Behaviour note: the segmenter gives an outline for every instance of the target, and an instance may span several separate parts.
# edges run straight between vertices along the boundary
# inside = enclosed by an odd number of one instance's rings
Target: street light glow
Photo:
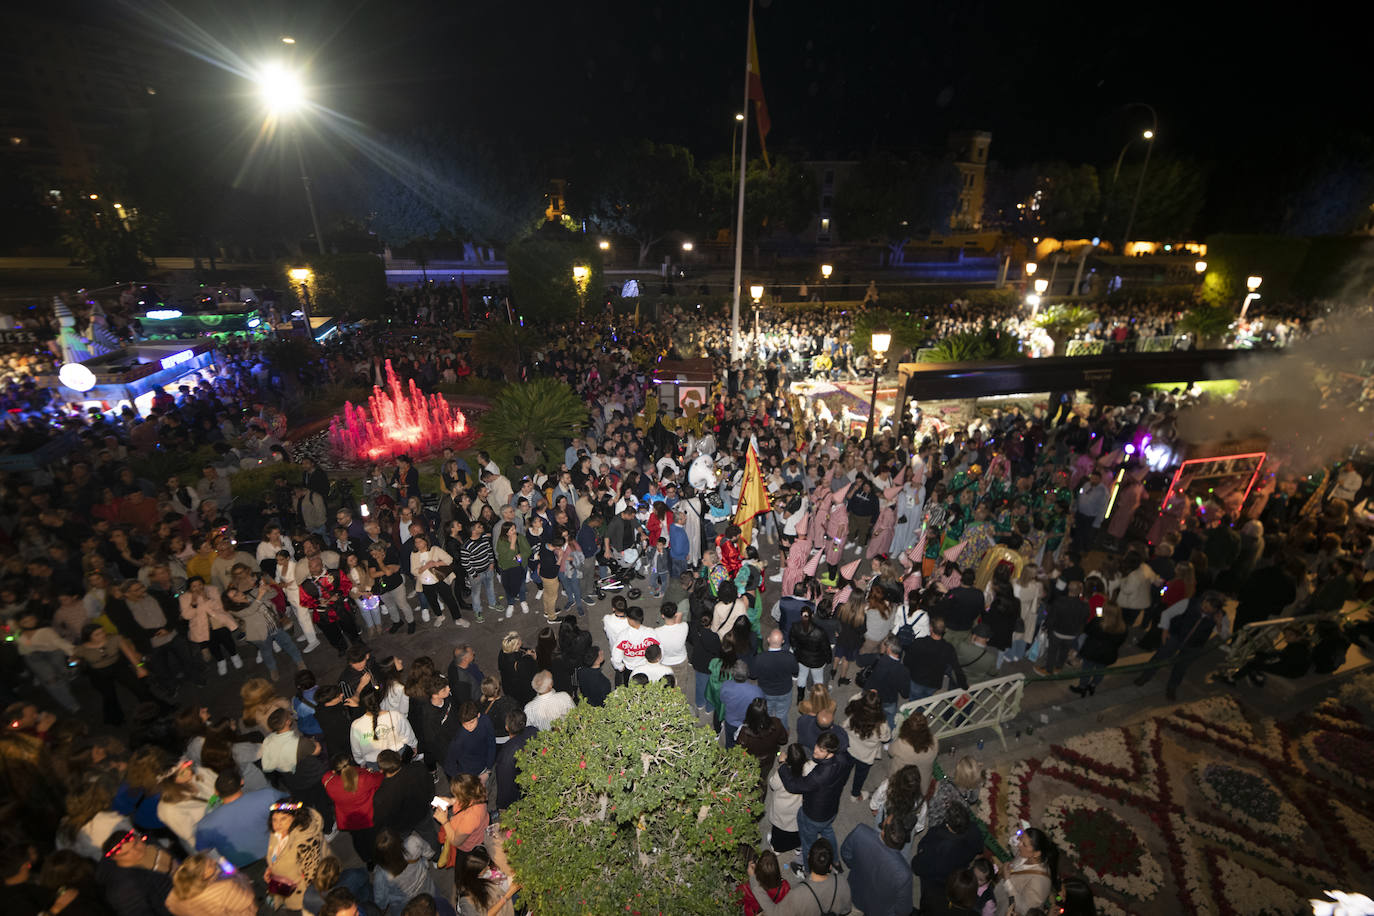
[[[822,264],[820,270],[823,278],[827,280],[829,279],[833,271],[833,265],[829,264]]]
[[[735,121],[743,121],[746,116],[742,113],[735,113]]]
[[[761,299],[764,293],[764,286],[761,284],[754,284],[750,286],[750,294],[753,301],[757,304]]]
[[[1025,264],[1025,273],[1029,276],[1033,276],[1036,272],[1038,268],[1038,264],[1032,261]]]
[[[88,194],[88,198],[93,201],[98,199],[98,195],[94,193]]]
[[[275,115],[287,115],[301,108],[305,102],[305,92],[300,75],[278,64],[267,67],[260,71],[256,79],[260,96],[271,113]]]
[[[1194,267],[1195,271],[1199,274],[1204,274],[1207,269],[1207,262],[1204,260],[1199,260],[1195,262]]]
[[[1262,277],[1258,276],[1249,276],[1247,279],[1247,288],[1252,292],[1258,289],[1262,283]]]
[[[884,330],[874,330],[871,335],[871,345],[874,352],[880,356],[886,353],[891,343],[891,335],[890,331]]]
[[[1041,295],[1034,293],[1026,295],[1025,300],[1026,304],[1034,308],[1038,307],[1041,302]]]
[[[293,37],[287,36],[282,36],[281,41],[284,44],[292,45],[296,43],[296,41]]]
[[[1035,280],[1034,285],[1036,293],[1042,294],[1045,293],[1049,285],[1049,281],[1042,278]]]
[[[694,243],[690,241],[684,241],[681,246],[683,251],[687,252],[691,252],[694,248]]]
[[[1148,141],[1153,139],[1155,135],[1153,130],[1147,129],[1142,134],[1143,138]]]
[[[298,268],[293,268],[288,271],[289,277],[294,281],[300,283],[306,282],[310,279],[312,272],[309,268],[302,267]]]
[[[609,241],[605,240],[601,240],[598,244],[599,250],[606,251],[610,249],[610,245]]]
[[[573,265],[572,274],[575,281],[580,284],[586,282],[589,277],[589,269],[586,265]]]

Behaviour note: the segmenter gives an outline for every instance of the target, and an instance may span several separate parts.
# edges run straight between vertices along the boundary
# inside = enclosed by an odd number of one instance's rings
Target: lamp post
[[[1207,268],[1207,262],[1204,260],[1197,260],[1194,265],[1194,269],[1199,276],[1205,275]]]
[[[1136,103],[1148,109],[1152,117],[1152,127],[1142,132],[1142,137],[1147,143],[1147,150],[1138,181],[1122,242],[1122,252],[1124,253],[1126,245],[1130,238],[1151,154],[1158,127],[1158,121],[1157,114],[1151,105],[1143,103]]]
[[[1257,291],[1263,281],[1263,277],[1251,275],[1247,279],[1247,288],[1248,292],[1243,302],[1240,314],[1240,319],[1244,320],[1251,302],[1261,297]]]
[[[279,64],[262,69],[256,77],[259,95],[267,109],[269,119],[284,124],[307,104],[307,96],[299,74]],[[325,245],[313,198],[311,180],[306,169],[301,142],[298,132],[292,132],[292,141],[295,147],[307,204],[320,253],[325,254]]]
[[[885,359],[885,355],[891,343],[891,332],[885,329],[883,330],[874,330],[871,335],[871,348],[875,355],[873,377],[870,401],[870,410],[865,435],[865,439],[872,439],[875,431],[876,411],[876,399],[879,378]]]
[[[301,302],[301,310],[304,324],[309,340],[313,341],[313,329],[311,325],[311,301],[309,289],[309,284],[313,276],[313,271],[307,267],[289,268],[288,277],[299,286]]]
[[[735,156],[736,146],[739,128],[745,117],[743,113],[736,113],[734,116],[734,124],[732,128],[731,151],[731,163],[735,163]]]
[[[820,270],[822,277],[821,303],[824,307],[826,303],[826,296],[828,285],[828,281],[833,271],[833,265],[827,263],[821,265]]]
[[[583,264],[577,264],[572,267],[572,275],[579,299],[579,319],[585,310],[586,295],[590,277],[590,270],[588,266]]]
[[[759,346],[759,313],[761,302],[765,289],[762,284],[752,284],[749,289],[750,295],[752,301],[754,314],[754,345],[756,356]]]

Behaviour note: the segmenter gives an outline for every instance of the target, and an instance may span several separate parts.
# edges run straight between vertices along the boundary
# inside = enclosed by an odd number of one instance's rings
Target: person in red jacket
[[[335,755],[332,760],[332,770],[322,776],[322,784],[334,803],[337,826],[349,832],[358,856],[371,865],[373,857],[376,831],[373,816],[373,799],[384,778],[380,772],[359,768],[346,751]]]

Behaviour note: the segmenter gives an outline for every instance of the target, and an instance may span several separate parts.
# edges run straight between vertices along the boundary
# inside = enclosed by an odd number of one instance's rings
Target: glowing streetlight
[[[114,203],[113,205],[114,209],[119,210],[124,210],[122,203]]]
[[[1038,269],[1038,264],[1033,261],[1026,263],[1024,268],[1027,276],[1033,276]]]
[[[88,195],[88,199],[94,201],[99,199],[98,194],[92,193]]]
[[[1147,129],[1142,133],[1143,139],[1149,141],[1154,139],[1155,134],[1153,130]]]
[[[871,439],[874,434],[876,415],[876,397],[879,378],[892,337],[890,330],[884,329],[875,329],[871,335],[871,348],[875,354],[873,380],[871,392],[869,417],[866,427],[865,438]]]
[[[259,96],[271,114],[275,116],[289,115],[299,109],[306,103],[306,94],[299,74],[279,64],[264,67],[256,76]]]
[[[823,264],[820,269],[822,276],[825,280],[829,279],[833,271],[833,265],[829,264]]]
[[[764,286],[761,284],[752,284],[749,289],[751,298],[756,306],[759,304],[764,294]]]
[[[1043,278],[1034,280],[1034,287],[1037,294],[1044,294],[1047,290],[1049,285],[1049,281]]]
[[[1040,295],[1036,293],[1031,293],[1026,296],[1025,299],[1026,304],[1032,307],[1033,313],[1041,303],[1042,299]]]
[[[684,241],[681,246],[682,250],[685,252],[690,252],[694,250],[694,243],[690,241]]]
[[[599,249],[603,251],[608,251],[610,248],[610,242],[606,240],[601,240],[598,244]]]
[[[736,113],[734,117],[737,122],[742,122],[745,117],[743,113]]]
[[[1261,285],[1263,281],[1262,277],[1258,276],[1249,276],[1247,279],[1247,289],[1252,292],[1258,289]]]
[[[1204,260],[1197,260],[1194,265],[1194,270],[1200,275],[1205,273],[1207,269],[1207,262]]]
[[[572,275],[579,299],[579,315],[585,310],[586,296],[590,278],[590,269],[587,265],[581,264],[577,264],[572,267]]]
[[[282,36],[281,40],[282,44],[293,45],[297,42],[293,37],[287,36]]]

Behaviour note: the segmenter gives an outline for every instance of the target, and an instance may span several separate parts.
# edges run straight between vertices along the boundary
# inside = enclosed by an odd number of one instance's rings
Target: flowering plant
[[[1305,831],[1305,821],[1291,803],[1287,802],[1267,779],[1253,771],[1222,763],[1204,761],[1196,765],[1195,776],[1203,795],[1226,815],[1259,832],[1271,834],[1282,840],[1297,840]]]
[[[1065,795],[1051,800],[1040,821],[1075,861],[1087,880],[1139,900],[1150,900],[1158,893],[1163,881],[1163,870],[1146,848],[1140,836],[1127,822],[1095,801],[1085,796]]]

